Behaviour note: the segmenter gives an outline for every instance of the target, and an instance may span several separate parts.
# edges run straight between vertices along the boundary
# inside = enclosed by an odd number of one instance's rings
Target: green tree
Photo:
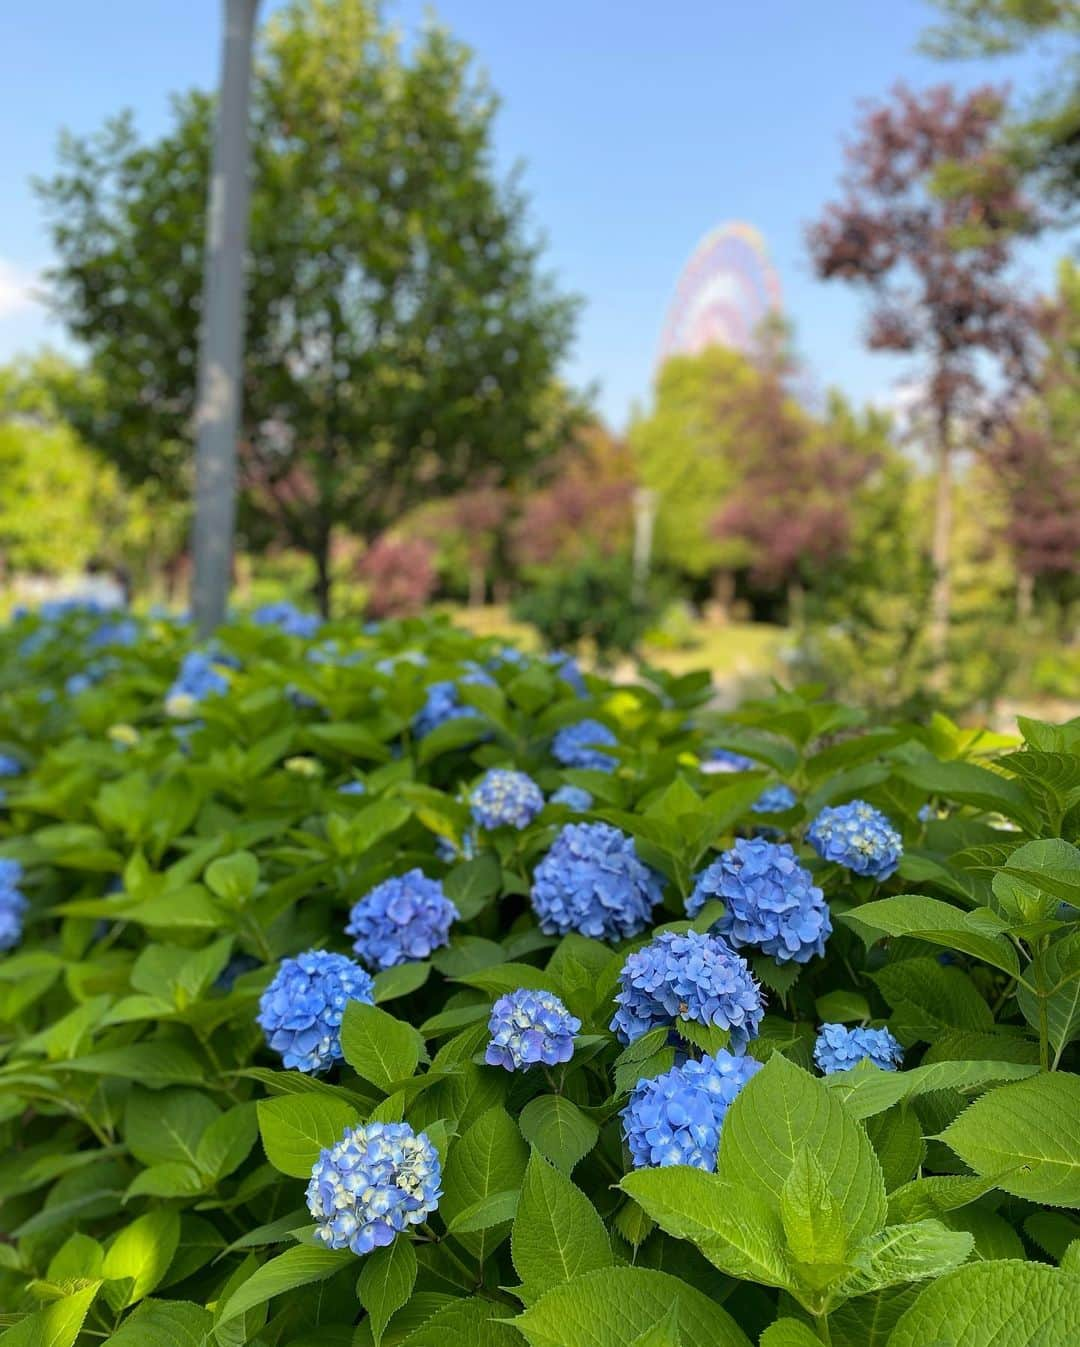
[[[319,603],[330,605],[330,540],[340,526],[370,538],[424,499],[466,488],[480,476],[496,485],[511,480],[561,439],[550,415],[550,384],[572,334],[576,302],[560,295],[539,268],[539,248],[526,229],[525,202],[514,181],[499,181],[493,167],[492,130],[497,101],[475,72],[467,49],[433,25],[406,52],[371,0],[293,0],[272,16],[260,36],[252,96],[253,181],[240,465],[241,523],[251,547],[281,539],[313,557]],[[78,428],[134,481],[158,477],[176,494],[190,491],[194,379],[212,102],[202,93],[177,97],[171,130],[154,143],[140,143],[129,115],[114,119],[97,137],[63,139],[58,174],[40,185],[60,262],[51,277],[56,310],[83,344],[105,391],[104,405]]]

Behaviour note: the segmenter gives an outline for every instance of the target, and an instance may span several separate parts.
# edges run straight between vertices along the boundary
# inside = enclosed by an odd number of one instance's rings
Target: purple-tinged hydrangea
[[[730,1105],[748,1080],[762,1067],[755,1059],[719,1050],[712,1056],[704,1055],[700,1061],[689,1060],[659,1076],[639,1081],[622,1113],[623,1133],[635,1168],[687,1165],[711,1172],[715,1172],[722,1123]]]
[[[367,787],[363,781],[354,779],[341,784],[337,789],[338,794],[354,796],[361,796],[367,794]]]
[[[568,823],[560,830],[551,848],[536,868],[531,893],[531,902],[544,933],[563,935],[573,931],[596,939],[617,940],[635,936],[649,924],[653,907],[662,900],[662,884],[659,876],[639,859],[633,840],[615,827],[602,823]]]
[[[413,730],[418,738],[423,738],[443,724],[454,719],[478,715],[475,709],[463,703],[460,696],[459,685],[472,685],[495,686],[494,681],[488,673],[477,665],[467,670],[456,682],[447,680],[433,683],[427,688],[426,702],[413,719]]]
[[[441,1167],[438,1153],[424,1132],[417,1134],[407,1123],[370,1122],[347,1130],[335,1145],[322,1151],[313,1168],[306,1196],[309,1211],[317,1223],[316,1237],[332,1249],[347,1249],[362,1256],[387,1245],[413,1225],[421,1224],[436,1210],[441,1193]]]
[[[373,981],[369,974],[346,956],[321,950],[312,950],[294,957],[283,960],[274,978],[260,998],[258,1022],[270,1047],[281,1055],[285,1067],[307,1073],[324,1073],[341,1057],[340,1028],[347,1003],[352,1000],[373,1004]]]
[[[688,916],[695,917],[708,901],[716,898],[725,904],[725,911],[712,930],[725,936],[737,948],[752,946],[773,957],[779,965],[790,962],[803,963],[824,953],[825,942],[832,930],[829,910],[821,889],[814,885],[812,874],[800,865],[792,847],[760,838],[740,839],[697,876],[695,886],[685,905]]]
[[[301,611],[293,604],[287,601],[263,604],[252,615],[252,620],[256,625],[276,627],[287,635],[296,636],[307,639],[313,638],[318,632],[321,626],[321,619],[318,615]]]
[[[544,798],[539,786],[524,772],[495,768],[488,770],[469,798],[472,817],[482,828],[489,830],[504,826],[510,826],[520,830],[528,826],[544,808]]]
[[[883,1070],[898,1070],[902,1064],[903,1050],[900,1044],[888,1030],[860,1027],[848,1028],[838,1023],[825,1023],[820,1029],[814,1050],[814,1062],[825,1075],[848,1070],[868,1059]]]
[[[895,873],[903,852],[902,838],[885,815],[861,799],[840,806],[823,808],[808,829],[807,840],[824,860],[836,863],[860,875],[883,881]]]
[[[0,753],[0,778],[9,778],[16,777],[22,774],[24,770],[24,766],[20,760],[12,755]]]
[[[778,813],[786,811],[794,807],[797,802],[797,796],[791,788],[784,784],[777,784],[766,788],[752,805],[751,810],[756,813]]]
[[[586,812],[592,808],[594,801],[593,797],[588,791],[573,785],[562,785],[551,795],[551,803],[563,805],[576,812]]]
[[[707,757],[700,763],[700,771],[705,774],[723,774],[736,773],[751,770],[759,766],[754,760],[736,752],[721,748],[717,748],[710,751]]]
[[[631,1043],[653,1028],[687,1020],[729,1031],[731,1048],[739,1054],[757,1033],[764,1011],[761,991],[746,962],[721,937],[689,931],[684,934],[664,931],[645,947],[629,955],[620,974],[621,989],[615,998],[618,1008],[610,1026],[622,1043]]]
[[[190,651],[183,659],[179,673],[168,691],[165,702],[166,713],[173,717],[185,718],[192,715],[197,705],[209,696],[227,693],[229,685],[227,677],[220,671],[224,661],[201,651]]]
[[[346,933],[354,937],[354,951],[370,968],[383,969],[407,962],[427,959],[435,949],[448,944],[450,927],[459,916],[458,908],[445,895],[441,882],[425,876],[420,869],[414,868],[403,875],[391,878],[378,885],[352,907]]]
[[[26,899],[18,887],[23,873],[21,864],[13,859],[0,858],[0,950],[8,950],[16,947],[22,938],[23,918],[28,905]]]
[[[560,729],[554,736],[551,747],[552,756],[564,767],[613,772],[617,764],[612,756],[603,752],[600,746],[613,746],[617,744],[617,738],[608,727],[593,719],[585,719]]]
[[[569,1062],[574,1052],[574,1035],[581,1029],[581,1021],[570,1013],[559,997],[548,991],[520,988],[499,998],[494,1004],[489,1021],[490,1040],[484,1060],[490,1065],[503,1067],[509,1071],[525,1070],[536,1064],[552,1066]]]
[[[559,678],[568,684],[580,698],[588,697],[588,689],[576,658],[570,652],[557,650],[548,654],[547,662]]]

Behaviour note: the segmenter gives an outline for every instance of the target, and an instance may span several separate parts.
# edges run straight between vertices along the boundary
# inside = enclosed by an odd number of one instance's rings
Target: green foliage
[[[1080,1229],[1080,870],[1080,725],[1022,721],[1022,740],[962,730],[944,717],[879,725],[808,686],[720,714],[709,707],[707,680],[661,676],[619,686],[595,676],[580,696],[539,658],[514,658],[439,621],[392,621],[371,632],[330,623],[313,644],[240,623],[218,633],[230,685],[181,730],[163,704],[191,636],[182,623],[145,621],[99,685],[68,694],[65,681],[91,661],[95,616],[27,617],[0,632],[0,747],[28,768],[5,782],[0,857],[19,861],[28,902],[23,943],[0,956],[0,1345],[345,1347],[810,1347],[1046,1347],[1075,1337]],[[748,951],[770,990],[766,1019],[749,1049],[764,1064],[732,1101],[721,1126],[715,1168],[632,1168],[619,1114],[637,1083],[721,1043],[715,1027],[661,1025],[626,1046],[609,1029],[620,969],[633,944],[540,932],[528,900],[533,871],[570,811],[550,802],[527,828],[475,833],[466,800],[477,775],[496,764],[529,772],[548,798],[564,783],[588,787],[596,802],[584,817],[623,828],[665,883],[653,926],[686,930],[685,900],[700,869],[760,822],[751,807],[766,783],[785,780],[798,797],[779,825],[828,897],[834,927],[823,957],[782,967]],[[374,1006],[350,1001],[341,1015],[342,1060],[318,1077],[286,1069],[255,1023],[259,999],[280,960],[316,946],[346,952],[346,910],[381,880],[416,866],[441,879],[460,912],[447,945],[376,975]],[[362,1258],[315,1241],[304,1190],[314,1162],[349,1129],[368,1121],[407,1122],[439,1152],[442,1195],[426,1221]],[[484,1061],[492,1000],[521,986],[552,991],[583,1021],[570,1062],[513,1074]],[[880,886],[821,861],[804,840],[818,808],[857,796],[886,811],[905,839],[900,873]],[[889,1028],[906,1049],[901,1071],[866,1063],[823,1077],[811,1065],[815,1025],[825,1020]],[[611,773],[559,770],[548,752],[553,733],[585,715],[602,717],[619,738]],[[481,664],[493,685],[460,684],[467,713],[418,742],[412,726],[430,687]],[[757,768],[717,778],[699,770],[706,749],[722,744],[750,755]],[[704,931],[723,913],[714,903],[692,923]],[[361,777],[364,795],[340,795],[338,786]]]
[[[565,570],[546,570],[538,574],[536,582],[515,601],[514,614],[517,619],[535,625],[548,645],[571,649],[583,642],[589,642],[602,660],[634,651],[655,616],[656,606],[650,601],[643,601],[634,596],[632,569],[629,558],[624,555],[590,557]]]

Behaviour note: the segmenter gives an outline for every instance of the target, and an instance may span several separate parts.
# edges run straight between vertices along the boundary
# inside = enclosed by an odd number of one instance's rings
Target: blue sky
[[[521,161],[534,223],[548,239],[547,261],[565,287],[583,295],[586,304],[568,374],[576,382],[598,384],[601,409],[619,426],[634,402],[647,397],[659,330],[681,266],[702,234],[725,219],[745,219],[762,231],[781,277],[788,309],[817,384],[837,384],[857,399],[886,401],[904,366],[860,347],[862,303],[838,285],[822,286],[811,277],[803,241],[804,226],[836,192],[844,141],[861,98],[881,96],[900,78],[917,87],[948,79],[965,86],[993,79],[1030,92],[1047,68],[1047,53],[995,62],[941,65],[917,54],[914,44],[934,12],[921,0],[547,0],[543,6],[506,4],[503,0],[441,0],[436,13],[475,52],[504,101],[498,124],[498,153],[505,168]],[[0,360],[63,335],[25,296],[27,284],[49,260],[49,244],[27,179],[50,171],[61,127],[87,133],[121,107],[131,107],[144,134],[167,124],[169,92],[216,79],[220,0],[38,0],[37,5],[0,6],[0,130]],[[1023,260],[1031,283],[1047,286],[1066,241],[1059,236],[1036,246]],[[418,0],[396,0],[386,12],[409,31],[429,8]]]

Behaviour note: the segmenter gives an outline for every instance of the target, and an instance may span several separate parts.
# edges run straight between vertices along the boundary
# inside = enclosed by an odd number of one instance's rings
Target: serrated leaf
[[[889,1339],[889,1347],[932,1347],[939,1342],[947,1347],[1074,1347],[1080,1294],[1080,1278],[1043,1264],[1014,1261],[976,1262],[951,1272],[928,1287],[900,1319]]]
[[[341,1027],[341,1048],[346,1061],[363,1078],[385,1091],[391,1090],[394,1085],[411,1077],[425,1052],[422,1037],[413,1026],[398,1019],[377,1007],[351,1000],[346,1005]]]
[[[629,1347],[680,1347],[681,1341],[678,1325],[678,1307],[673,1303],[656,1323],[634,1338]]]
[[[131,1280],[128,1295],[113,1306],[118,1309],[142,1299],[154,1289],[163,1278],[176,1251],[180,1235],[180,1214],[174,1208],[157,1208],[138,1218],[119,1232],[107,1248],[103,1264],[103,1276],[110,1281]],[[107,1298],[110,1288],[106,1287]]]
[[[796,1153],[792,1167],[781,1186],[779,1203],[781,1220],[788,1247],[795,1262],[824,1270],[820,1285],[833,1279],[833,1271],[845,1262],[848,1242],[844,1219],[839,1203],[830,1191],[825,1173],[812,1151],[804,1144]],[[811,1276],[811,1284],[819,1282],[818,1276]]]
[[[610,1240],[600,1217],[584,1193],[534,1149],[525,1171],[518,1208],[513,1227],[511,1248],[514,1267],[521,1279],[535,1290],[541,1290],[598,1268],[610,1267],[613,1262]]]
[[[1019,972],[1016,950],[1003,933],[1007,925],[986,907],[968,912],[937,899],[905,894],[864,904],[840,914],[839,919],[854,929],[869,947],[885,936],[911,936],[936,945],[962,951],[1014,976]]]
[[[74,1347],[89,1309],[102,1285],[98,1280],[68,1296],[54,1302],[11,1327],[0,1338],[5,1347]]]
[[[825,1078],[825,1086],[840,1098],[848,1114],[859,1119],[868,1118],[898,1103],[941,1090],[955,1090],[961,1093],[974,1093],[1005,1081],[1022,1080],[1038,1073],[1039,1067],[1029,1063],[982,1061],[962,1062],[942,1061],[904,1071],[886,1071],[867,1060],[848,1071],[834,1073]]]
[[[109,1339],[109,1347],[206,1347],[212,1326],[212,1316],[208,1310],[191,1302],[181,1301],[147,1301],[136,1309]]]
[[[298,1178],[307,1178],[322,1149],[333,1146],[342,1136],[346,1128],[358,1125],[360,1118],[356,1108],[346,1100],[312,1093],[283,1096],[258,1102],[258,1124],[267,1158],[279,1172]]]
[[[759,1347],[821,1347],[821,1340],[814,1331],[799,1321],[784,1317],[768,1327],[760,1338]]]
[[[327,1279],[356,1260],[349,1249],[336,1250],[308,1245],[301,1245],[288,1250],[259,1267],[239,1286],[219,1309],[215,1322],[217,1329],[227,1324],[275,1296],[302,1286]]]
[[[519,1191],[528,1159],[528,1150],[515,1123],[500,1106],[488,1110],[456,1141],[450,1151],[443,1173],[444,1193],[439,1209],[444,1219],[451,1223],[468,1212],[475,1214],[477,1206],[496,1194]],[[460,1240],[477,1258],[484,1259],[505,1237],[506,1231],[495,1231],[496,1223],[461,1232]]]
[[[1017,1002],[1027,1022],[1039,1032],[1041,1026],[1040,1002],[1045,1006],[1048,1041],[1058,1056],[1068,1044],[1080,1036],[1080,931],[1075,931],[1051,943],[1037,953],[1025,974],[1025,985],[1018,985],[1016,991]]]
[[[924,1280],[942,1275],[965,1261],[973,1249],[974,1239],[968,1232],[950,1230],[940,1221],[929,1219],[918,1222],[888,1227],[864,1242],[857,1251],[861,1267],[831,1289],[834,1295],[845,1298],[866,1295],[895,1285]]]
[[[558,1168],[569,1175],[577,1163],[595,1146],[599,1133],[597,1125],[569,1100],[559,1095],[541,1095],[529,1102],[522,1111],[518,1121],[522,1135]]]
[[[357,1293],[359,1300],[370,1316],[375,1347],[379,1347],[388,1322],[394,1313],[409,1300],[417,1277],[417,1259],[414,1247],[408,1239],[399,1237],[386,1247],[377,1249],[365,1257],[358,1280]]]

